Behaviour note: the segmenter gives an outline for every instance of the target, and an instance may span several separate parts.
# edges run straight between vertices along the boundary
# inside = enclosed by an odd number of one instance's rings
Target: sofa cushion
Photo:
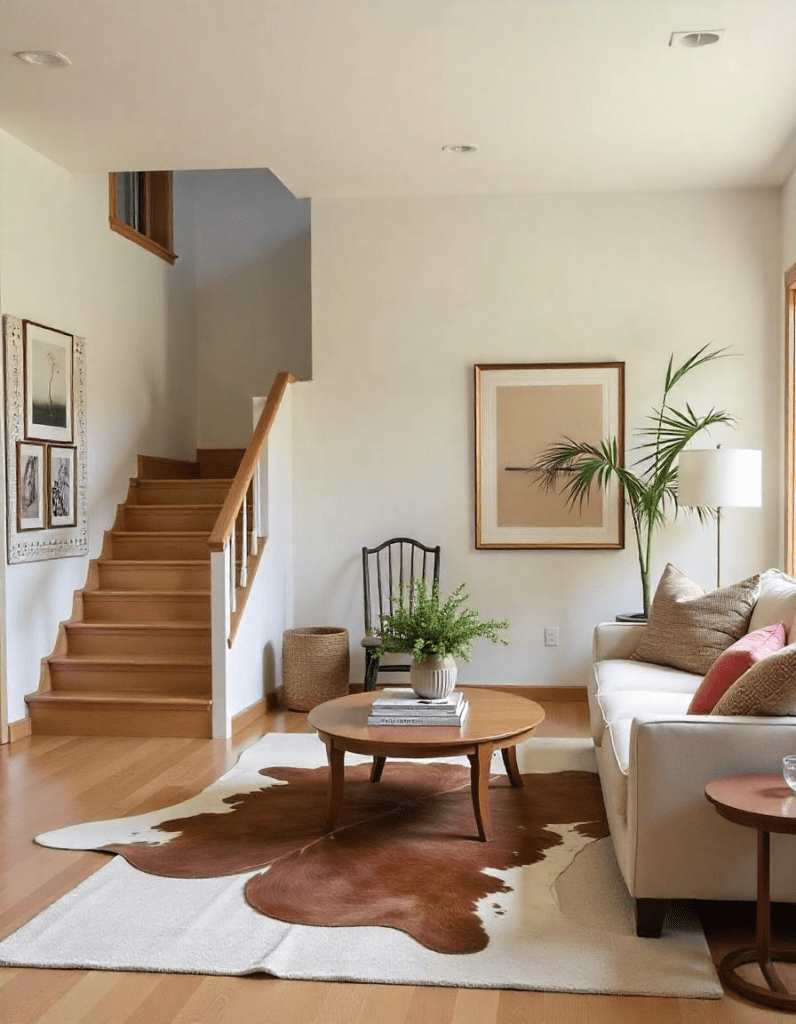
[[[782,622],[786,624],[786,628],[791,627],[796,613],[796,580],[776,569],[768,569],[761,575],[760,594],[753,610],[749,625],[749,632],[756,631],[760,628]],[[796,636],[788,635],[787,643],[796,642]]]
[[[704,676],[720,654],[747,632],[750,616],[760,588],[759,574],[708,594],[673,565],[668,564],[661,578],[652,603],[647,628],[632,658],[658,664],[667,665]]]
[[[689,693],[645,691],[618,691],[613,693],[601,693],[598,698],[599,704],[604,721],[608,726],[621,719],[629,719],[642,715],[685,715],[691,698]]]
[[[711,667],[694,695],[688,710],[688,714],[709,714],[718,701],[734,682],[738,679],[753,665],[785,647],[785,625],[781,621],[747,634],[721,654]]]
[[[792,644],[760,661],[743,674],[727,691],[714,707],[712,714],[719,715],[783,716],[796,715],[796,644]]]
[[[668,667],[643,663],[626,659],[608,659],[594,663],[588,690],[591,732],[595,745],[599,746],[602,742],[606,723],[605,714],[600,702],[603,695],[627,693],[631,698],[634,693],[654,694],[681,694],[685,699],[684,710],[701,681],[700,676]],[[651,705],[647,698],[646,709],[664,713],[669,710],[668,706]],[[610,705],[612,715],[614,706]]]
[[[623,817],[627,817],[627,807],[629,764],[630,740],[633,718],[623,718],[612,723],[607,730],[608,741],[610,741],[610,756],[603,758],[604,769],[608,777],[601,780],[604,798],[609,799],[614,810]]]

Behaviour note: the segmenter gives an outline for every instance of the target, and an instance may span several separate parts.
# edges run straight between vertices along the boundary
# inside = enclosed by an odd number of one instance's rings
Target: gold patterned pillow
[[[762,715],[775,716],[796,715],[796,643],[768,656],[746,671],[725,693],[717,703],[711,713],[715,715]]]
[[[704,676],[721,653],[746,634],[750,618],[760,587],[760,576],[756,575],[740,582],[708,593],[672,565],[668,563],[658,585],[651,607],[647,627],[632,658],[668,666]]]

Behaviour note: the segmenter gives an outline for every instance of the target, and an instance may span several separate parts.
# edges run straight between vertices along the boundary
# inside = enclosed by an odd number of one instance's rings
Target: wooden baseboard
[[[572,686],[560,687],[499,684],[494,686],[486,685],[472,684],[473,688],[503,691],[531,699],[552,702],[584,702],[588,699],[586,687],[580,686]],[[364,683],[351,683],[348,691],[354,693],[363,691]],[[397,685],[394,681],[379,684],[377,688],[382,688],[387,685]]]
[[[243,710],[233,717],[231,725],[233,738],[240,732],[244,730],[265,713],[267,709],[267,698],[262,698]]]
[[[18,721],[8,723],[8,742],[12,743],[20,739],[30,736],[32,733],[32,723],[30,718],[26,718]]]

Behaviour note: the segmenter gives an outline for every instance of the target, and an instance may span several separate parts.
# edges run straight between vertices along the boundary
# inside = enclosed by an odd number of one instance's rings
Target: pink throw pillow
[[[753,665],[785,647],[785,625],[781,622],[745,635],[721,654],[712,665],[694,695],[688,709],[688,714],[709,714],[722,696],[737,679]]]

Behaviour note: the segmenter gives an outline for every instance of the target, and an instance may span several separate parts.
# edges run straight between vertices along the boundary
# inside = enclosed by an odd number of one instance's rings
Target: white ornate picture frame
[[[26,442],[25,429],[26,418],[25,357],[23,341],[23,320],[7,315],[3,320],[6,398],[6,452],[8,560],[9,564],[85,555],[88,551],[87,506],[87,454],[86,391],[84,339],[74,336],[72,350],[71,394],[72,426],[76,464],[74,484],[74,525],[50,528],[18,530],[18,442]]]

